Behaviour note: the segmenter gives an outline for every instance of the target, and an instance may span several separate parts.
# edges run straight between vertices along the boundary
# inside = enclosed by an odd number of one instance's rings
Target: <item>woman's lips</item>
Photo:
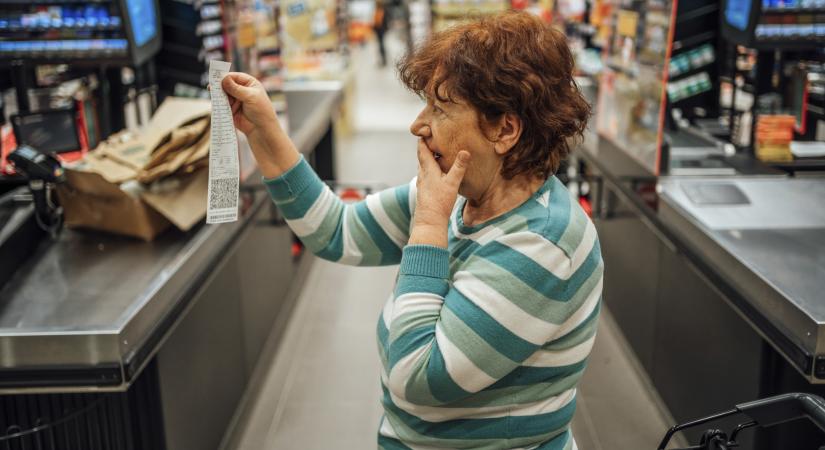
[[[439,160],[443,156],[441,153],[434,150],[433,151],[429,144],[425,141],[425,144],[430,152],[433,154],[435,160]]]

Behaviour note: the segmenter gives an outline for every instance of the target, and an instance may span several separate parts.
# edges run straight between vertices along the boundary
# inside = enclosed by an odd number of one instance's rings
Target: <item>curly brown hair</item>
[[[518,143],[504,156],[502,176],[508,179],[521,175],[545,178],[555,173],[570,151],[569,138],[583,135],[591,109],[573,80],[574,59],[563,34],[531,14],[524,12],[505,12],[473,22],[464,23],[434,34],[425,42],[406,55],[398,64],[399,78],[407,88],[423,98],[431,92],[440,101],[466,100],[489,124],[507,113],[516,114],[522,121],[522,133]]]

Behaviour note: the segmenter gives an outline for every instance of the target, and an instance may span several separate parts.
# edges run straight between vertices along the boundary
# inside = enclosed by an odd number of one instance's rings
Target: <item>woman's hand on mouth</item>
[[[447,248],[447,229],[452,211],[458,195],[459,188],[464,177],[471,153],[462,150],[458,153],[452,166],[447,173],[443,173],[433,154],[423,140],[419,139],[418,152],[419,168],[417,182],[417,202],[409,244],[422,244]]]

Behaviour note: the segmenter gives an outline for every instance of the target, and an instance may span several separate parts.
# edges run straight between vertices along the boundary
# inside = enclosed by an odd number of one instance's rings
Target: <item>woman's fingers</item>
[[[242,94],[244,94],[243,87],[238,84],[234,79],[228,75],[223,78],[221,85],[226,94],[235,99],[243,100]]]
[[[241,72],[228,72],[227,76],[231,77],[235,82],[243,86],[253,86],[257,83],[257,79],[247,73]]]
[[[240,110],[242,106],[241,102],[229,96],[229,100],[232,113],[234,116]]]
[[[225,77],[230,79],[234,82],[242,86],[250,86],[255,84],[256,78],[246,73],[242,72],[228,72]]]
[[[440,171],[433,155],[425,144],[423,139],[419,139],[418,144],[418,157],[419,165],[420,169],[425,170],[432,170],[433,167],[437,168]]]
[[[233,72],[226,75],[222,81],[222,87],[228,95],[242,101],[250,100],[256,94],[255,83],[256,80],[248,74]]]
[[[446,176],[447,181],[448,181],[455,186],[459,186],[466,172],[467,166],[471,156],[469,152],[462,150],[458,154],[452,166]]]

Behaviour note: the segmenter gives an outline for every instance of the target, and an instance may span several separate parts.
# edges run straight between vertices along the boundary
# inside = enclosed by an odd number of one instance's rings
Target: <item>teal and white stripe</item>
[[[304,160],[278,179],[265,180],[271,195],[294,231],[311,251],[323,258],[347,264],[366,266],[400,264],[398,280],[378,320],[378,346],[383,368],[381,375],[385,415],[380,425],[378,447],[385,449],[547,449],[568,450],[576,447],[568,428],[575,409],[576,388],[595,338],[601,298],[603,266],[595,227],[557,178],[551,177],[533,197],[509,213],[478,226],[466,227],[461,218],[464,200],[458,200],[449,228],[449,249],[407,244],[415,208],[416,182],[377,193],[356,204],[344,204],[319,179]]]

